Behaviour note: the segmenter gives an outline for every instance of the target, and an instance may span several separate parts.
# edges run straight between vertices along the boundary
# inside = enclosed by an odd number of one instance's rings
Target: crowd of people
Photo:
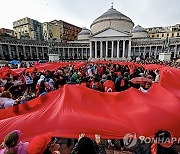
[[[154,70],[147,70],[140,66],[122,65],[110,62],[104,63],[86,62],[84,66],[76,69],[73,65],[68,65],[53,71],[45,70],[39,73],[36,68],[33,72],[24,71],[17,76],[9,74],[0,79],[0,109],[2,109],[24,103],[37,97],[40,97],[48,93],[63,87],[66,84],[78,84],[97,91],[104,92],[120,92],[128,89],[132,87],[139,89],[141,92],[146,93],[154,82],[159,82],[160,78],[160,72],[158,69]],[[26,142],[20,142],[22,133],[18,130],[15,130],[7,135],[4,139],[4,141],[1,146],[0,154],[27,154],[25,153],[34,154],[64,154],[68,153],[75,154],[98,154],[113,153],[120,151],[124,149],[124,144],[122,140],[100,140],[100,135],[95,135],[95,141],[93,141],[84,134],[80,134],[79,139],[63,139],[51,136],[51,134],[47,134],[35,137],[30,143]],[[172,154],[177,153],[174,148],[174,144],[172,144],[167,147],[161,143],[148,145],[143,143],[137,145],[131,152],[138,154],[147,154],[151,153],[166,154]],[[165,65],[177,68],[180,68],[180,63],[175,61],[163,62],[152,60],[138,61],[137,64],[154,64]],[[154,136],[170,138],[170,133],[166,131],[161,131]],[[34,65],[36,63],[24,63],[21,67],[28,68]],[[133,82],[133,79],[138,77],[146,79],[148,80],[142,81]],[[67,149],[63,151],[63,146]]]
[[[154,141],[150,143],[146,143],[145,140],[134,138],[136,140],[136,144],[129,148],[124,145],[126,139],[122,140],[123,139],[117,140],[101,140],[101,136],[96,133],[94,139],[91,139],[84,134],[80,134],[78,139],[65,138],[53,137],[51,133],[36,136],[29,142],[21,142],[22,133],[18,130],[14,130],[5,136],[3,143],[0,145],[1,151],[0,149],[0,154],[178,154],[178,147],[177,143],[172,140],[171,134],[167,131],[161,130],[156,133],[155,132]]]
[[[79,84],[86,87],[99,91],[104,92],[118,92],[126,90],[131,87],[137,88],[143,92],[147,92],[153,83],[154,82],[158,82],[160,78],[160,74],[159,70],[151,71],[145,70],[143,67],[123,65],[112,63],[104,63],[106,64],[101,63],[97,64],[98,63],[86,62],[85,65],[77,69],[75,69],[73,65],[69,65],[60,68],[54,71],[44,70],[43,72],[39,72],[35,69],[31,72],[24,71],[17,76],[13,76],[9,74],[0,79],[0,94],[1,92],[0,101],[0,108],[6,108],[15,105],[24,103],[34,98],[41,96],[58,89],[63,87],[66,84]],[[144,82],[134,83],[130,80],[137,77],[140,77],[150,79],[150,81]]]

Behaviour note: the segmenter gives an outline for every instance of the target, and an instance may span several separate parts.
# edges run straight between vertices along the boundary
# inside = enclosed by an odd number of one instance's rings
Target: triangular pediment
[[[101,32],[99,32],[99,33],[94,35],[93,37],[96,38],[111,37],[128,37],[132,36],[129,34],[125,34],[127,33],[122,32],[112,29],[109,29],[105,30]]]

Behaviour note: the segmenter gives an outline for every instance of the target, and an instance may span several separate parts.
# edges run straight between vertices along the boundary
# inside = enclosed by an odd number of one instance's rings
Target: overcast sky
[[[114,8],[132,19],[135,25],[139,24],[143,27],[147,28],[157,26],[167,26],[176,24],[180,22],[180,10],[179,8],[180,4],[180,0],[0,0],[1,7],[0,10],[0,28],[6,28],[13,29],[13,21],[26,17],[31,17],[29,18],[35,19],[41,22],[51,21],[55,19],[59,20],[63,20],[81,27],[85,27],[89,28],[91,23],[98,17],[108,10],[111,6],[112,1],[114,4]]]

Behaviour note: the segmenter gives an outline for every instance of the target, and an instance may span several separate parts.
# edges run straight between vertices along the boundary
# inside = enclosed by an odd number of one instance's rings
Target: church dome
[[[78,35],[90,35],[91,31],[85,27],[83,27],[81,31]]]
[[[147,32],[145,28],[144,28],[139,25],[137,25],[132,31],[132,33],[141,32]]]
[[[78,35],[78,40],[88,40],[89,38],[90,33],[91,35],[91,31],[85,27],[83,27],[81,31]]]
[[[130,32],[132,29],[134,25],[133,21],[131,19],[120,12],[113,8],[113,5],[108,11],[103,14],[95,20],[93,22],[90,27],[91,27],[92,33],[94,34],[98,32],[103,30],[104,29],[110,28],[124,32]]]
[[[137,25],[132,31],[133,38],[146,38],[148,35],[148,33],[145,28],[144,28],[139,25]]]

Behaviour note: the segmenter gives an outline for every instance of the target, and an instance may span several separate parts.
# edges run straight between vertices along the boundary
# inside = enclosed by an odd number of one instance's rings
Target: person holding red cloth
[[[103,87],[104,92],[115,92],[115,85],[111,78],[111,75],[107,75],[107,80],[104,82]]]

